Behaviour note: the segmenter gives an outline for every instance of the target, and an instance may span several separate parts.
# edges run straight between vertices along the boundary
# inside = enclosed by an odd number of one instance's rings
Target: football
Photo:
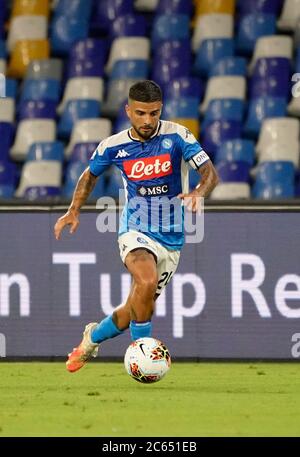
[[[157,339],[149,337],[141,338],[131,343],[127,349],[125,354],[124,361],[125,369],[130,376],[137,381],[143,383],[154,383],[162,379],[166,374],[170,368],[171,364],[171,357],[168,349],[162,342]]]

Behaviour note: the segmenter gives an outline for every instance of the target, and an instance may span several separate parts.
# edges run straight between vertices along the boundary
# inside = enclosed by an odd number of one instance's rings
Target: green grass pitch
[[[156,384],[148,385],[139,384],[126,374],[122,363],[90,363],[79,372],[71,374],[66,371],[64,363],[14,363],[0,362],[0,436],[108,436],[184,437],[219,436],[300,436],[300,365],[293,363],[173,363],[170,371],[164,379]]]

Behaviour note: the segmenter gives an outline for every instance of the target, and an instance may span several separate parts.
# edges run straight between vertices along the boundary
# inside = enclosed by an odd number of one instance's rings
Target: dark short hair
[[[143,80],[145,81],[140,81],[131,86],[129,92],[129,99],[131,100],[149,103],[158,101],[162,101],[162,93],[161,89],[158,84],[153,81],[149,80]]]

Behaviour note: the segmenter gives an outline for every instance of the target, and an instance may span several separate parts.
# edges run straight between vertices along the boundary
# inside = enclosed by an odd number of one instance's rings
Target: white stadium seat
[[[259,38],[256,43],[252,59],[249,66],[249,72],[252,73],[254,69],[257,60],[261,58],[276,57],[281,57],[285,58],[292,59],[293,51],[293,41],[291,37],[283,35],[274,35],[272,36],[267,36]]]
[[[263,146],[258,155],[258,163],[269,161],[292,161],[297,169],[299,165],[299,161],[300,143],[298,142],[291,142],[293,141],[282,142],[278,141],[280,142],[276,142]]]
[[[278,21],[277,24],[279,30],[295,30],[297,22],[300,17],[300,0],[285,0],[284,3],[282,11]]]
[[[105,103],[102,108],[102,114],[109,117],[117,115],[122,104],[128,98],[128,94],[130,87],[138,81],[137,79],[117,79],[115,80],[111,80],[108,85],[106,98]]]
[[[198,16],[194,30],[192,41],[192,46],[194,53],[198,50],[200,46],[203,41],[208,39],[225,38],[233,38],[233,28],[234,22],[232,16],[228,14],[207,14]]]
[[[292,118],[282,117],[280,118],[272,118],[264,120],[261,128],[258,141],[256,147],[256,151],[258,154],[264,149],[271,144],[281,143],[288,144],[289,142],[294,143],[299,143],[300,137],[300,123],[298,119]]]
[[[111,72],[115,62],[119,60],[127,60],[136,59],[149,60],[150,56],[150,40],[145,37],[122,37],[114,39],[110,49],[109,59],[106,67],[106,71],[109,75]]]
[[[56,137],[56,124],[54,120],[44,119],[27,119],[29,120],[24,120],[19,123],[14,144],[11,149],[10,154],[12,159],[18,161],[22,161],[26,159],[27,153],[31,144],[38,142],[50,142],[55,141]]]
[[[15,114],[15,100],[12,98],[0,98],[0,122],[5,122],[12,123],[14,122]]]
[[[6,74],[6,60],[4,59],[0,59],[0,75]]]
[[[20,16],[16,16],[12,18],[9,30],[7,42],[7,48],[10,54],[12,52],[17,41],[22,40],[35,40],[46,39],[47,37],[48,22],[46,16],[30,15],[24,15]]]
[[[112,134],[112,124],[110,120],[102,118],[103,119],[89,119],[77,121],[72,131],[70,142],[65,150],[65,155],[67,159],[70,156],[73,149],[74,145],[78,143],[91,142],[99,142],[106,138]]]
[[[102,78],[98,77],[76,77],[68,80],[64,92],[63,99],[57,110],[60,115],[63,111],[68,101],[73,100],[80,100],[78,99],[86,100],[90,99],[99,101],[99,102],[103,101],[104,87],[104,83]]]
[[[215,188],[210,195],[210,199],[215,200],[229,200],[242,199],[246,199],[250,198],[251,193],[249,184],[245,183],[219,183]]]
[[[208,81],[205,94],[204,100],[201,106],[201,112],[204,113],[208,106],[210,101],[214,99],[235,98],[245,100],[246,94],[246,79],[241,76],[219,76],[215,77],[211,77]]]
[[[149,12],[154,12],[158,6],[159,0],[134,0],[134,8],[136,11]]]
[[[21,177],[19,186],[15,193],[16,197],[22,197],[24,194],[27,188],[31,187],[40,186],[44,186],[55,187],[60,188],[62,181],[62,164],[57,161],[46,160],[44,161],[32,161],[25,163],[22,169]]]

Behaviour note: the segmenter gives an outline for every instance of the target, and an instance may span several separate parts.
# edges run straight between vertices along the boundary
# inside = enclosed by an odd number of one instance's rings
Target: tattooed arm
[[[81,175],[78,181],[74,192],[72,201],[67,212],[61,217],[57,221],[55,225],[54,230],[55,237],[58,241],[65,226],[69,225],[71,226],[70,231],[71,234],[75,232],[79,225],[79,213],[82,206],[83,206],[94,187],[97,180],[97,177],[91,174],[88,166],[88,168]]]

